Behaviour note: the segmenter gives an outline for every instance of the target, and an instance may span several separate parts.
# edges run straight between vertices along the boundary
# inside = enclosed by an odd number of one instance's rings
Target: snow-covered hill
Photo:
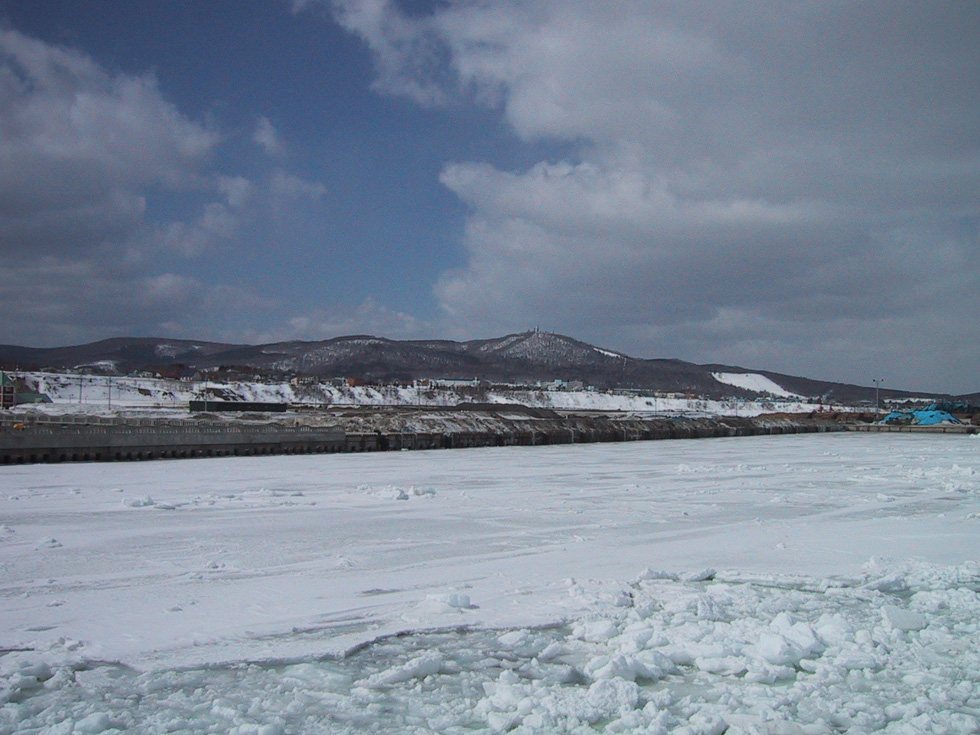
[[[589,366],[626,358],[615,353],[586,344],[562,335],[536,331],[512,335],[499,339],[466,343],[467,350],[501,359],[525,361],[536,365]]]
[[[398,382],[409,383],[415,380],[478,380],[493,384],[533,384],[558,380],[606,389],[639,389],[669,393],[696,394],[716,399],[738,396],[742,399],[796,396],[851,404],[874,399],[875,389],[724,365],[700,365],[676,359],[650,359],[633,357],[558,334],[534,330],[495,338],[460,342],[445,340],[396,340],[366,335],[343,336],[321,341],[290,341],[257,345],[239,345],[150,338],[113,339],[87,345],[56,348],[34,348],[0,345],[0,364],[10,368],[70,371],[98,366],[101,374],[139,373],[181,376],[223,368],[236,375],[303,376],[320,378],[355,377],[370,383]],[[882,391],[881,399],[904,397],[909,393],[892,389]]]

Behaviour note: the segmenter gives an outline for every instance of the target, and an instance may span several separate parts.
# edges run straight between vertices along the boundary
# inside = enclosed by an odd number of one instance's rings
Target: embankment
[[[515,406],[469,406],[452,409],[410,408],[365,409],[359,408],[285,415],[274,417],[250,415],[201,415],[168,419],[75,417],[69,419],[21,418],[0,420],[0,464],[84,461],[120,461],[198,457],[353,452],[503,446],[516,446],[787,434],[842,430],[842,425],[807,417],[701,418],[609,413],[565,413]]]

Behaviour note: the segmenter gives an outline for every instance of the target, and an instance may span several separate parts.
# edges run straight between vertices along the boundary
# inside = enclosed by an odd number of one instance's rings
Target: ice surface
[[[674,733],[967,733],[980,731],[980,520],[980,443],[967,437],[833,434],[604,445],[13,467],[0,467],[0,732],[357,733],[361,732]]]

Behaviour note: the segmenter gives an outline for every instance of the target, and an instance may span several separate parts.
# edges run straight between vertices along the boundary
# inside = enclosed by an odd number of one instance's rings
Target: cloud
[[[151,75],[137,76],[108,72],[80,51],[50,45],[12,30],[0,30],[0,253],[0,285],[5,315],[4,339],[30,344],[55,344],[130,334],[174,333],[175,325],[184,325],[188,333],[213,330],[239,319],[243,309],[267,310],[270,303],[239,288],[213,284],[167,271],[154,273],[151,265],[160,255],[196,257],[235,237],[248,217],[257,188],[245,177],[215,173],[211,162],[221,136],[211,128],[187,118],[164,98]],[[184,218],[172,204],[175,194],[184,197],[193,216]],[[166,203],[166,215],[150,212],[149,199]]]
[[[378,74],[374,87],[379,91],[406,96],[425,106],[444,105],[449,97],[445,89],[441,62],[445,57],[444,40],[435,26],[423,18],[410,18],[400,12],[393,0],[365,0],[358,2],[336,1],[331,4],[335,20],[346,29],[360,36],[372,50]],[[294,3],[294,10],[300,11],[310,6],[311,1]]]
[[[240,176],[224,176],[218,178],[218,189],[226,198],[228,206],[233,209],[241,209],[253,197],[255,188],[251,181],[244,177]]]
[[[303,198],[317,201],[323,198],[327,193],[326,187],[321,183],[308,181],[282,170],[277,170],[272,176],[270,187],[273,194],[291,198]]]
[[[140,227],[145,209],[145,191],[152,187],[176,188],[192,185],[200,166],[217,143],[216,133],[185,118],[161,96],[152,78],[108,74],[80,52],[51,46],[11,30],[0,30],[0,251],[16,257],[25,252],[55,253],[87,248],[108,240],[117,240]]]
[[[290,5],[292,14],[298,14],[307,10],[316,3],[316,0],[291,0]]]
[[[431,333],[432,326],[410,314],[389,308],[372,297],[367,297],[355,308],[315,309],[303,314],[287,317],[279,324],[267,330],[255,332],[247,336],[254,343],[264,343],[291,340],[320,340],[328,336],[359,334],[373,334],[395,339],[414,339]]]
[[[972,31],[980,21],[978,8],[950,1],[926,8],[914,3],[831,3],[793,5],[775,14],[767,3],[596,3],[585,0],[454,2],[411,17],[383,0],[339,0],[332,4],[337,22],[363,39],[375,56],[379,90],[428,105],[471,103],[491,107],[523,141],[562,141],[572,152],[566,160],[546,161],[522,170],[503,170],[491,161],[447,162],[440,180],[468,207],[464,266],[442,274],[434,290],[450,326],[490,334],[536,322],[641,355],[720,360],[862,382],[877,357],[888,360],[898,382],[966,385],[963,368],[980,360],[980,328],[962,306],[980,309],[980,210],[975,194],[980,188],[980,51]],[[965,361],[943,368],[931,364],[936,351]],[[868,337],[878,334],[895,341],[870,348]]]
[[[152,335],[220,339],[222,335],[235,333],[242,311],[257,313],[275,308],[274,303],[238,287],[208,284],[195,278],[173,273],[145,274],[141,269],[111,258],[76,259],[43,257],[28,263],[0,269],[0,289],[5,305],[4,341],[13,344],[70,344],[88,340],[130,335]]]
[[[256,186],[249,180],[240,176],[218,176],[213,187],[225,200],[205,202],[201,207],[200,213],[195,219],[188,221],[178,220],[155,226],[153,241],[157,248],[187,258],[198,258],[233,240],[253,217],[253,212],[246,207],[257,197]]]
[[[276,156],[284,152],[285,146],[281,140],[277,132],[269,119],[263,116],[258,119],[255,130],[251,139],[264,150],[267,155],[272,156]]]
[[[159,249],[171,252],[188,259],[197,258],[214,250],[220,242],[229,240],[240,230],[244,217],[224,203],[218,202],[206,203],[199,217],[191,222],[180,221],[170,222],[157,228],[154,239]]]

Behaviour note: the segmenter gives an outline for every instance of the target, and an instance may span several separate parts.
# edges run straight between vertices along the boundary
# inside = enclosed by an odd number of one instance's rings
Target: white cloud
[[[959,353],[965,335],[974,364],[980,357],[980,332],[972,323],[934,329],[962,318],[964,300],[979,308],[978,224],[980,97],[980,51],[970,30],[980,21],[980,10],[952,2],[929,8],[881,3],[796,5],[775,14],[767,3],[596,3],[588,0],[460,1],[436,6],[429,14],[409,16],[384,0],[339,0],[333,4],[339,23],[362,37],[375,55],[380,90],[430,104],[466,99],[494,107],[525,141],[561,141],[575,152],[569,159],[506,172],[489,162],[447,163],[441,181],[469,207],[464,267],[442,274],[435,291],[450,323],[480,334],[508,330],[534,321],[642,355],[731,360],[763,368],[802,367],[791,355],[808,354],[810,372],[829,377],[874,356],[862,339],[886,333],[900,346],[885,350],[910,382],[915,378],[915,360],[902,367],[898,354]],[[912,334],[929,334],[938,343],[912,348]],[[952,380],[966,364],[943,373]],[[767,325],[762,339],[752,325]]]
[[[33,344],[58,344],[135,333],[172,332],[171,326],[202,321],[199,330],[217,329],[217,324],[240,318],[240,308],[267,309],[270,303],[235,287],[215,285],[170,272],[152,273],[150,265],[159,253],[194,257],[235,236],[248,215],[255,188],[245,177],[214,174],[210,159],[219,141],[217,132],[186,117],[164,98],[152,77],[110,73],[80,51],[53,46],[11,30],[0,30],[0,252],[0,285],[6,318],[5,340]],[[197,216],[187,222],[176,216],[163,225],[149,212],[148,199],[164,200],[174,192],[187,195],[188,203],[198,202]]]
[[[278,170],[273,175],[271,182],[271,191],[276,195],[288,197],[306,198],[315,201],[322,199],[327,193],[326,187],[321,183],[308,181],[282,170]]]
[[[276,156],[284,152],[285,146],[276,130],[269,119],[263,116],[258,119],[252,138],[253,142],[260,146],[269,156]]]
[[[252,182],[241,176],[219,176],[213,186],[225,201],[211,201],[203,204],[199,215],[192,221],[174,221],[157,227],[154,240],[158,248],[176,253],[186,258],[197,258],[213,250],[221,244],[235,238],[252,216],[252,212],[246,207],[256,196],[256,187]]]
[[[5,253],[28,247],[36,251],[52,252],[89,246],[136,228],[143,214],[145,189],[154,186],[178,187],[192,184],[199,166],[218,140],[214,132],[185,118],[161,96],[152,78],[111,75],[79,52],[50,46],[11,30],[0,31],[0,247]]]
[[[80,52],[48,45],[12,30],[0,30],[0,250],[10,258],[35,257],[40,254],[65,257],[112,245],[126,249],[145,233],[146,193],[155,188],[170,189],[196,187],[200,181],[200,169],[218,140],[216,133],[184,117],[162,97],[152,78],[109,74]]]
[[[292,340],[319,340],[339,335],[368,334],[397,339],[421,338],[423,334],[431,331],[431,325],[407,313],[389,308],[372,297],[367,297],[355,308],[315,309],[303,314],[286,318],[281,325],[247,335],[252,343],[262,343]]]
[[[448,97],[440,82],[440,64],[442,52],[442,40],[434,26],[422,19],[411,19],[400,13],[392,0],[335,0],[332,4],[335,20],[348,30],[361,36],[374,53],[378,76],[374,87],[380,91],[408,96],[420,104],[428,106],[443,104]]]
[[[233,209],[241,209],[253,196],[255,187],[249,180],[241,176],[229,177],[225,176],[218,179],[218,190],[226,197],[227,205]]]
[[[315,0],[292,0],[290,4],[291,6],[291,10],[294,14],[298,14],[307,10],[317,1]]]

